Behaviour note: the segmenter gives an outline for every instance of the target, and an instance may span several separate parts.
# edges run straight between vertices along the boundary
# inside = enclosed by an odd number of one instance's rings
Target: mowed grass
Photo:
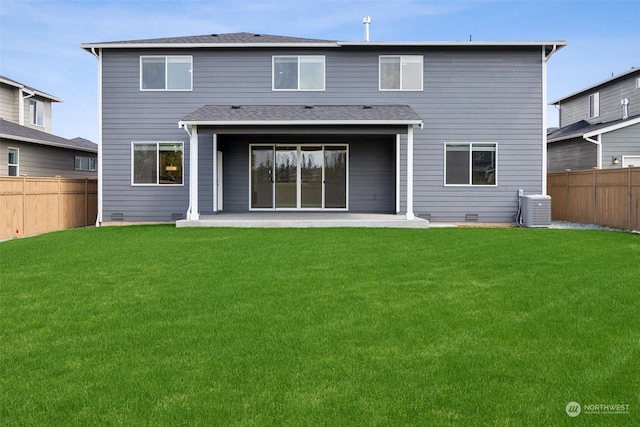
[[[294,426],[441,425],[636,425],[640,422],[640,236],[626,233],[576,230],[516,229],[177,229],[172,226],[134,226],[78,229],[0,243],[1,424],[6,426],[175,425],[290,425]],[[585,414],[570,419],[564,408],[571,401],[587,404],[629,404],[627,414]]]

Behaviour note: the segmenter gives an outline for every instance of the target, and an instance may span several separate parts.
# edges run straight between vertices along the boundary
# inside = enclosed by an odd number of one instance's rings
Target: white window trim
[[[635,85],[636,89],[640,89],[640,77],[637,77],[635,80]]]
[[[595,92],[595,93],[589,95],[588,100],[588,118],[594,118],[599,117],[600,102],[599,101],[599,92]],[[591,100],[594,99],[594,104],[593,102],[594,108],[592,112],[591,105]]]
[[[20,176],[20,168],[19,164],[20,160],[19,148],[13,147],[7,147],[7,176],[13,176],[15,175],[9,175],[9,169],[12,165],[16,167],[16,174],[15,176]],[[17,163],[9,163],[8,160],[9,150],[15,150]]]
[[[499,167],[498,162],[498,142],[489,141],[459,142],[449,141],[444,143],[444,148],[443,177],[444,187],[462,187],[485,188],[498,187],[498,171]],[[492,185],[477,185],[472,184],[472,174],[469,175],[469,184],[448,184],[447,181],[446,165],[447,145],[469,145],[469,166],[471,169],[473,162],[473,145],[476,144],[480,145],[495,144],[495,183]]]
[[[149,92],[188,92],[193,91],[193,55],[141,55],[139,61],[139,83],[140,91]],[[191,66],[190,71],[190,89],[171,89],[167,88],[168,82],[168,62],[167,58],[189,58]],[[165,89],[143,89],[143,58],[164,58],[165,62]]]
[[[424,55],[380,55],[378,63],[379,79],[379,91],[404,92],[419,92],[424,91]],[[381,62],[382,58],[400,58],[400,89],[387,89],[381,87],[382,79],[382,71]],[[420,72],[420,89],[403,89],[403,81],[402,66],[403,58],[407,57],[419,57],[421,65]]]
[[[184,166],[185,156],[185,143],[182,141],[131,141],[131,162],[130,166],[131,180],[131,186],[142,187],[177,187],[184,186],[185,178],[185,170]],[[160,161],[159,157],[160,153],[159,146],[161,144],[178,144],[182,146],[182,163],[181,167],[182,173],[182,182],[179,184],[159,184],[160,166]],[[156,145],[156,162],[157,166],[156,173],[156,183],[134,183],[134,146],[138,144],[145,144],[149,145],[154,144]]]
[[[326,59],[325,55],[272,55],[272,91],[283,92],[321,92],[326,90]],[[300,59],[303,58],[310,58],[308,57],[322,58],[323,76],[323,84],[321,89],[301,89],[300,86],[301,81],[300,78]],[[297,89],[279,89],[275,88],[275,58],[297,58]]]
[[[29,99],[29,121],[32,126],[36,126],[44,128],[46,124],[46,110],[44,101],[36,99]],[[37,113],[39,109],[38,106],[42,109],[42,124],[37,124],[37,118],[38,114]],[[31,109],[31,103],[35,104],[34,110]]]

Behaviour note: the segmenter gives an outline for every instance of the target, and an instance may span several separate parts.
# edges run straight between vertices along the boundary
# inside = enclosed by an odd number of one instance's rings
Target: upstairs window
[[[445,144],[445,185],[484,186],[496,186],[497,159],[497,143],[452,143],[450,144]]]
[[[325,91],[325,56],[273,56],[273,90],[310,91]]]
[[[19,176],[19,149],[8,147],[8,176]]]
[[[588,118],[592,118],[600,116],[599,115],[599,92],[589,95],[589,107]]]
[[[95,164],[96,166],[96,160],[95,158],[79,156],[75,156],[75,170],[88,171],[95,171],[96,169]]]
[[[38,100],[30,99],[29,104],[30,124],[38,126],[44,126],[44,115],[45,117],[44,108],[44,103]]]
[[[165,143],[155,142],[134,142],[132,145],[132,184],[137,185],[183,185],[183,143],[179,142],[169,142]]]
[[[423,91],[423,57],[419,55],[401,55],[399,56],[379,56],[379,89],[382,91]]]
[[[640,77],[639,77],[637,78],[636,79],[636,89],[640,89]]]
[[[142,56],[140,59],[140,84],[141,90],[158,91],[188,91],[192,90],[192,56]]]

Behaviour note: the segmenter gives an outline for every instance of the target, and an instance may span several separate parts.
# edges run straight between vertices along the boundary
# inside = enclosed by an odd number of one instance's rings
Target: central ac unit
[[[522,225],[525,227],[549,227],[551,224],[551,197],[547,195],[528,195],[523,196],[522,205]]]

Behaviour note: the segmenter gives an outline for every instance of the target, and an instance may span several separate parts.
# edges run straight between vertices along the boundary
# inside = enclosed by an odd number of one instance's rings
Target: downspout
[[[97,193],[98,205],[96,221],[96,227],[99,227],[103,221],[103,141],[102,94],[102,50],[92,47],[90,52],[98,61],[98,157],[97,174],[98,178]]]
[[[602,168],[602,149],[601,138],[602,134],[598,134],[596,140],[592,139],[592,138],[585,135],[583,135],[583,139],[589,142],[596,144],[597,148],[597,168],[600,169]]]
[[[555,43],[549,53],[546,52],[547,46],[543,45],[542,48],[542,120],[542,188],[541,194],[546,195],[547,193],[547,114],[547,62],[557,50],[557,46]]]

